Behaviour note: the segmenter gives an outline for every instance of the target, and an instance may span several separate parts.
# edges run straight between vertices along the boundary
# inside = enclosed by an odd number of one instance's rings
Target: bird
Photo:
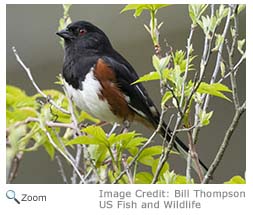
[[[86,21],[76,21],[71,23],[65,28],[57,32],[57,35],[64,39],[64,59],[62,72],[67,92],[74,102],[79,108],[92,116],[105,122],[122,124],[127,127],[134,121],[139,122],[152,129],[157,129],[160,119],[160,114],[156,106],[148,94],[142,83],[132,84],[140,78],[133,67],[120,53],[115,50],[106,34],[101,29],[90,22]],[[185,159],[187,160],[189,148],[176,136],[173,145],[174,149]],[[163,121],[160,131],[161,136],[170,142],[172,132]],[[201,169],[203,174],[207,173],[207,168],[201,160],[200,162]],[[197,172],[197,166],[192,162],[193,167]]]

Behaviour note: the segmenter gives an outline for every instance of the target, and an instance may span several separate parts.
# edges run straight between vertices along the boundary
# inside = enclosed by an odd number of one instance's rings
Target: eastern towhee
[[[68,93],[79,108],[98,119],[112,123],[116,122],[122,124],[126,122],[130,123],[134,120],[142,123],[149,127],[156,129],[159,123],[160,114],[144,87],[141,83],[131,84],[139,78],[133,67],[129,64],[127,60],[114,49],[105,33],[100,29],[91,23],[84,21],[78,21],[70,24],[64,29],[58,32],[57,35],[63,38],[65,43],[65,52],[63,70],[63,76],[65,80]],[[188,152],[188,148],[180,139],[176,137],[174,143],[174,147],[186,160]],[[166,125],[164,122],[160,131],[163,137],[167,134],[166,140],[170,141],[171,130],[166,131]],[[201,161],[200,163],[203,171],[206,172],[207,168]]]

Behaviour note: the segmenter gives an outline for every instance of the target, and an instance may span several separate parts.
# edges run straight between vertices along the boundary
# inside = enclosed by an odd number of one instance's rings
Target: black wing
[[[112,68],[115,73],[118,86],[126,96],[130,97],[129,107],[136,113],[142,117],[145,118],[156,128],[159,122],[160,115],[157,109],[152,101],[148,95],[147,91],[141,83],[138,83],[133,85],[131,84],[139,78],[137,74],[131,65],[118,53],[114,53],[114,55],[110,56],[103,56],[102,58],[107,65]]]

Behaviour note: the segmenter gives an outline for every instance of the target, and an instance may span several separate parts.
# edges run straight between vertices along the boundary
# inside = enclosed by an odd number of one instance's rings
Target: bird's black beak
[[[56,32],[56,34],[64,39],[68,40],[72,39],[72,35],[71,34],[67,29],[63,29],[63,30]]]

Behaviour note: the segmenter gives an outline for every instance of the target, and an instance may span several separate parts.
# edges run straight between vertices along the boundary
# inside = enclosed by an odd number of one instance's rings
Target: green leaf
[[[138,162],[139,162],[147,166],[151,166],[151,168],[154,162],[154,157],[150,155],[146,155],[146,156],[139,158],[138,157]]]
[[[160,59],[155,55],[153,55],[152,60],[153,65],[157,72],[161,71],[160,70]]]
[[[238,40],[237,44],[237,48],[239,52],[243,55],[244,53],[244,51],[242,50],[245,43],[245,39],[241,39],[243,40]]]
[[[125,148],[126,146],[126,149],[129,149],[133,147],[137,147],[143,145],[143,143],[147,141],[147,138],[143,137],[136,137],[132,139],[126,144]]]
[[[216,34],[215,37],[216,35],[215,46],[212,50],[213,51],[218,51],[218,50],[223,43],[224,41],[224,37],[220,34]]]
[[[137,83],[151,81],[156,80],[160,80],[160,74],[158,72],[154,71],[152,72],[151,72],[139,78],[139,79],[132,83],[132,85]]]
[[[129,132],[120,134],[118,135],[112,134],[108,139],[108,140],[110,144],[111,145],[115,144],[119,144],[120,143],[123,149],[124,148],[129,144],[129,142],[137,136],[140,134],[136,133],[133,131],[134,132]]]
[[[128,11],[133,10],[135,11],[134,16],[137,17],[141,15],[144,9],[145,10],[152,11],[156,11],[161,8],[166,7],[171,5],[168,4],[129,4],[123,8],[120,13],[122,13]]]
[[[132,83],[132,85],[135,84],[142,82],[154,81],[155,80],[160,80],[161,76],[159,72],[155,71],[151,72],[140,77],[139,79]],[[169,74],[171,73],[172,69],[165,68],[162,72],[162,77],[167,78],[165,77],[169,78]]]
[[[220,5],[218,10],[216,10],[217,24],[218,25],[221,23],[222,19],[226,17],[228,15],[229,9],[230,8],[225,8],[224,4],[222,4]]]
[[[237,12],[238,14],[242,12],[246,7],[246,5],[244,4],[240,4],[238,7]]]
[[[143,158],[141,157],[150,156],[160,155],[162,153],[163,147],[160,145],[155,145],[157,146],[152,146],[144,149],[139,157],[139,159]]]
[[[160,177],[158,182],[161,184],[187,184],[187,180],[185,176],[175,174],[174,171],[165,171],[163,175]],[[194,180],[192,179],[190,183],[194,184]]]
[[[147,172],[140,172],[136,174],[135,179],[135,184],[150,184],[152,181],[153,176],[149,173]]]
[[[224,184],[246,184],[245,178],[244,180],[241,176],[234,176],[228,181],[224,182]]]
[[[133,10],[135,11],[134,16],[135,17],[136,17],[140,16],[144,9],[150,9],[146,6],[148,5],[142,4],[129,4],[123,8],[120,13],[122,13],[128,11]]]
[[[207,113],[204,111],[200,110],[199,114],[199,118],[200,120],[201,126],[207,126],[210,122],[210,120],[213,114],[213,111],[212,111],[208,113]]]
[[[236,31],[234,27],[232,25],[230,28],[231,37],[234,38],[236,33]]]
[[[189,15],[191,19],[193,24],[196,25],[198,22],[200,18],[200,17],[204,12],[208,6],[207,4],[190,4],[188,8],[189,12]]]
[[[186,176],[178,175],[177,175],[174,181],[174,184],[187,184],[187,181]],[[191,183],[193,183],[193,178],[192,181]]]
[[[172,6],[172,4],[151,4],[151,8],[154,10],[157,10],[165,7]]]
[[[212,33],[214,33],[217,25],[217,20],[215,16],[213,16],[210,18],[210,22],[209,29]]]
[[[171,171],[171,172],[168,170],[167,169],[159,179],[159,183],[166,184],[174,184],[175,181],[177,176],[174,172],[175,171]]]
[[[102,142],[106,144],[108,144],[108,140],[107,139],[106,134],[103,129],[99,126],[96,126],[92,125],[87,127],[83,129],[82,130],[82,131],[88,134],[92,137],[96,138],[96,139],[101,141]]]
[[[211,21],[211,18],[207,15],[206,17],[204,16],[201,17],[202,21],[202,27],[203,31],[207,37],[209,34],[209,29]]]
[[[17,87],[9,85],[7,85],[6,88],[6,93],[7,93],[16,97],[25,97],[27,96],[24,91]]]
[[[202,82],[197,90],[198,93],[203,93],[208,94],[219,97],[225,99],[229,101],[232,101],[221,92],[219,91],[230,92],[232,91],[226,86],[220,83],[216,83],[210,84],[203,82]]]
[[[18,88],[18,87],[7,85],[6,88],[6,104],[8,109],[18,108],[25,107],[35,107],[37,106],[36,102],[33,98],[26,95],[25,92]]]
[[[67,142],[66,145],[81,144],[90,144],[101,145],[109,146],[110,144],[106,136],[106,134],[102,128],[101,127],[92,125],[93,126],[89,126],[81,130],[87,134],[88,135],[79,136]]]
[[[91,159],[95,161],[96,166],[98,167],[102,165],[107,157],[108,157],[109,153],[108,149],[105,145],[101,145],[101,144],[99,145],[89,145],[88,149],[90,156]]]
[[[22,126],[14,127],[14,126],[9,128],[9,134],[8,139],[13,151],[15,152],[15,155],[19,150],[23,150],[23,148],[20,148],[19,140],[24,136],[26,135],[27,131],[27,126],[25,125],[20,125]]]
[[[48,141],[45,141],[43,144],[44,147],[46,151],[47,152],[51,159],[53,159],[55,154],[55,149],[52,144]]]
[[[79,136],[77,137],[73,139],[72,139],[65,144],[67,145],[82,144],[102,144],[104,143],[99,140],[93,137],[85,136]]]
[[[170,92],[172,91],[166,91],[162,99],[161,104],[163,107],[165,105],[167,101],[173,97],[172,93]]]
[[[219,83],[214,83],[209,86],[213,87],[215,90],[227,92],[232,92],[231,88],[230,90],[226,85]]]
[[[68,13],[70,8],[72,4],[64,4],[62,5],[64,10],[64,15],[66,13],[67,14]]]
[[[152,167],[152,171],[153,175],[154,175],[158,166],[160,159],[159,158],[155,160],[154,161]],[[166,162],[163,167],[160,173],[160,176],[164,174],[165,172],[169,170],[169,164]]]
[[[16,109],[12,111],[6,110],[7,126],[9,126],[9,125],[19,121],[23,121],[29,117],[37,117],[37,113],[35,109],[30,107],[21,107],[23,108]]]
[[[168,65],[170,61],[171,56],[167,56],[162,58],[159,60],[159,71],[162,72]]]
[[[221,61],[220,63],[221,75],[222,79],[225,75],[225,71],[226,73],[225,68],[225,64]]]
[[[171,75],[169,80],[173,82],[175,84],[177,92],[180,92],[181,91],[181,87],[183,82],[183,77],[181,75],[182,73],[179,65],[175,65],[175,67],[172,73],[171,74]],[[176,92],[175,93],[176,95]]]
[[[100,120],[95,118],[91,116],[87,113],[83,111],[81,111],[81,113],[77,115],[78,122],[81,122],[85,120],[88,120],[95,123],[99,123]]]

